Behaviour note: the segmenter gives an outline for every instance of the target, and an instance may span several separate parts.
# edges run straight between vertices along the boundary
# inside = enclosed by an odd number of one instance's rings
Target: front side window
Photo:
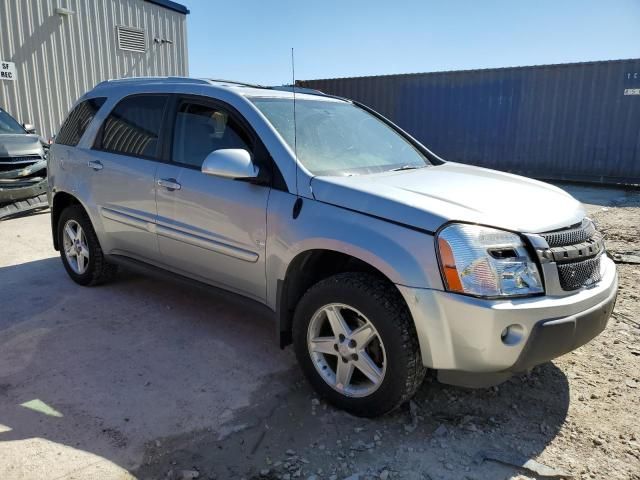
[[[209,105],[185,102],[179,107],[175,123],[172,156],[174,162],[194,167],[200,168],[204,160],[211,152],[221,149],[242,149],[251,150],[246,134],[227,112],[220,108]]]
[[[77,105],[68,116],[61,127],[56,139],[56,143],[72,146],[76,146],[97,112],[104,103],[107,98],[100,97],[86,100]]]
[[[6,112],[0,108],[0,134],[24,134],[26,133],[22,126],[10,115]]]
[[[348,102],[320,99],[316,100],[304,99],[296,101],[296,121],[297,137],[294,141],[294,126],[293,103],[290,98],[256,98],[250,99],[270,122],[292,149],[296,148],[299,161],[314,175],[346,175],[375,173],[397,169],[410,168],[420,168],[429,165],[427,158],[402,136],[384,122],[360,108]]]
[[[150,158],[157,158],[159,154],[159,135],[162,124],[164,112],[168,97],[164,95],[136,95],[122,99],[112,111],[104,122],[101,133],[96,143],[96,148],[109,152],[126,155]]]

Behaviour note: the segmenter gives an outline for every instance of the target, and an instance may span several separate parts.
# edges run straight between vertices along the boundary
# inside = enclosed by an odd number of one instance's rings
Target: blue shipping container
[[[640,59],[507,68],[297,81],[299,86],[317,89],[329,94],[350,98],[367,105],[386,116],[445,159],[547,179],[583,181],[605,183],[640,184]]]

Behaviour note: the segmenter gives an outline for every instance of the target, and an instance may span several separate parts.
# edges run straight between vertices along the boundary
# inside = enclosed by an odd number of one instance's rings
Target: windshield
[[[429,164],[427,159],[403,137],[379,119],[351,103],[337,101],[296,99],[296,121],[297,133],[296,146],[298,159],[313,175],[344,175],[374,173],[398,169],[421,168]],[[293,150],[294,146],[293,101],[289,98],[253,98],[252,101],[271,123]]]
[[[0,134],[25,134],[26,132],[18,122],[6,112],[0,108]]]

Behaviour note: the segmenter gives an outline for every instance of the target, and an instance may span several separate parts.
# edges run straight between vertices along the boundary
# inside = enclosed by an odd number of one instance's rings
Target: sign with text
[[[12,80],[12,81],[16,79],[16,75],[15,64],[12,62],[7,62],[0,59],[0,80]]]

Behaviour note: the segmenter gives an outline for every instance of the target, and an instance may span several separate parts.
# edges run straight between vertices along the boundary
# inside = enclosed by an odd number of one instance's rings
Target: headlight
[[[447,290],[483,297],[506,297],[536,294],[544,292],[537,266],[530,258],[521,238],[513,233],[471,224],[451,224],[440,231],[438,235],[438,251],[440,266]]]

